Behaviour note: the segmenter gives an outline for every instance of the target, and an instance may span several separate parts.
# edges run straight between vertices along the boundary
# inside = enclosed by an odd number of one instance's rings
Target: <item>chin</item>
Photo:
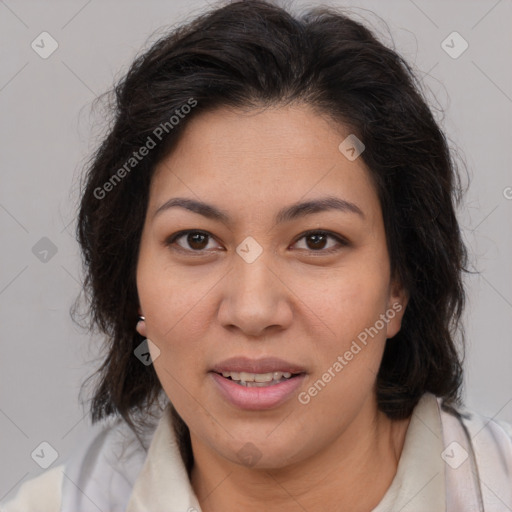
[[[232,462],[247,468],[266,470],[264,469],[280,469],[299,461],[301,458],[297,451],[297,446],[303,447],[303,443],[299,442],[291,441],[289,436],[286,444],[279,438],[271,440],[264,434],[260,436],[248,436],[235,441],[230,440],[229,446],[219,452],[221,455]]]

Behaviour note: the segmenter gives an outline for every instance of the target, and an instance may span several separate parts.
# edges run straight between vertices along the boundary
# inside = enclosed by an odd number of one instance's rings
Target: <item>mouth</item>
[[[256,360],[243,357],[236,357],[224,361],[213,367],[210,371],[213,386],[223,399],[237,408],[251,411],[273,409],[282,405],[290,399],[299,389],[303,384],[307,375],[305,368],[293,363],[278,358],[270,357]]]

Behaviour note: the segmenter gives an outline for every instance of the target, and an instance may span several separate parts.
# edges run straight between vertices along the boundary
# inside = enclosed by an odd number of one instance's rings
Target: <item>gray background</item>
[[[174,25],[208,7],[205,1],[154,1],[150,2],[106,1],[0,1],[0,59],[1,158],[0,216],[1,242],[0,295],[1,332],[0,381],[0,501],[12,497],[21,483],[43,471],[30,455],[45,440],[59,453],[55,465],[92,429],[86,411],[77,401],[80,384],[92,371],[100,353],[100,339],[81,331],[71,320],[68,311],[80,288],[80,261],[74,235],[78,176],[100,133],[90,107],[92,100],[111,86],[158,27]],[[414,65],[439,110],[436,114],[452,143],[463,153],[472,182],[459,215],[471,256],[471,267],[482,273],[466,277],[470,301],[464,318],[468,341],[466,368],[466,405],[486,415],[512,422],[512,269],[512,183],[510,141],[512,117],[512,71],[510,65],[512,45],[512,1],[389,1],[329,2],[349,7],[356,19],[364,19],[388,45],[392,41],[380,16],[389,26],[396,48]],[[44,60],[30,46],[43,30],[49,32],[60,46],[51,56]],[[467,50],[455,60],[447,54],[440,44],[455,30],[470,44]],[[49,246],[48,238],[58,252],[40,252]],[[319,4],[312,2],[296,2],[294,6]]]

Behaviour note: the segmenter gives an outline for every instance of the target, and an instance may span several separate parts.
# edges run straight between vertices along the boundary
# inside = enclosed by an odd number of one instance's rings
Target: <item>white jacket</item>
[[[124,422],[118,420],[93,432],[81,448],[76,450],[61,464],[24,483],[13,500],[0,506],[2,512],[202,512],[180,455],[171,421],[169,405],[149,437],[149,448],[147,452]],[[495,421],[473,413],[467,413],[467,417],[456,416],[441,409],[440,400],[430,394],[425,394],[414,410],[395,477],[390,487],[374,512],[512,512],[512,427],[508,424]]]

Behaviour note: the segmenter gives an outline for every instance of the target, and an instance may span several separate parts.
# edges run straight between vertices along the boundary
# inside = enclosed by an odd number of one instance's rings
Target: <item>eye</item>
[[[213,239],[211,234],[203,231],[193,230],[187,230],[185,231],[181,231],[172,235],[166,240],[165,244],[169,246],[175,244],[182,250],[190,252],[200,252],[213,249],[209,247],[210,243]],[[176,243],[177,241],[181,241],[183,238],[183,243]]]
[[[329,232],[320,230],[304,232],[293,245],[296,245],[303,240],[304,247],[298,247],[299,250],[304,250],[324,254],[329,254],[337,251],[350,244],[344,238]],[[164,243],[168,246],[175,245],[178,250],[201,254],[201,252],[215,250],[211,245],[213,238],[211,234],[207,232],[196,230],[184,230],[176,233],[170,236]],[[330,239],[332,244],[327,243]]]
[[[298,247],[302,250],[307,250],[311,252],[332,253],[338,251],[340,248],[349,245],[346,240],[339,236],[326,231],[319,230],[315,231],[309,231],[301,235],[301,237],[296,241],[294,245],[305,239],[304,243],[305,247]],[[334,244],[328,245],[328,239],[334,241]]]

